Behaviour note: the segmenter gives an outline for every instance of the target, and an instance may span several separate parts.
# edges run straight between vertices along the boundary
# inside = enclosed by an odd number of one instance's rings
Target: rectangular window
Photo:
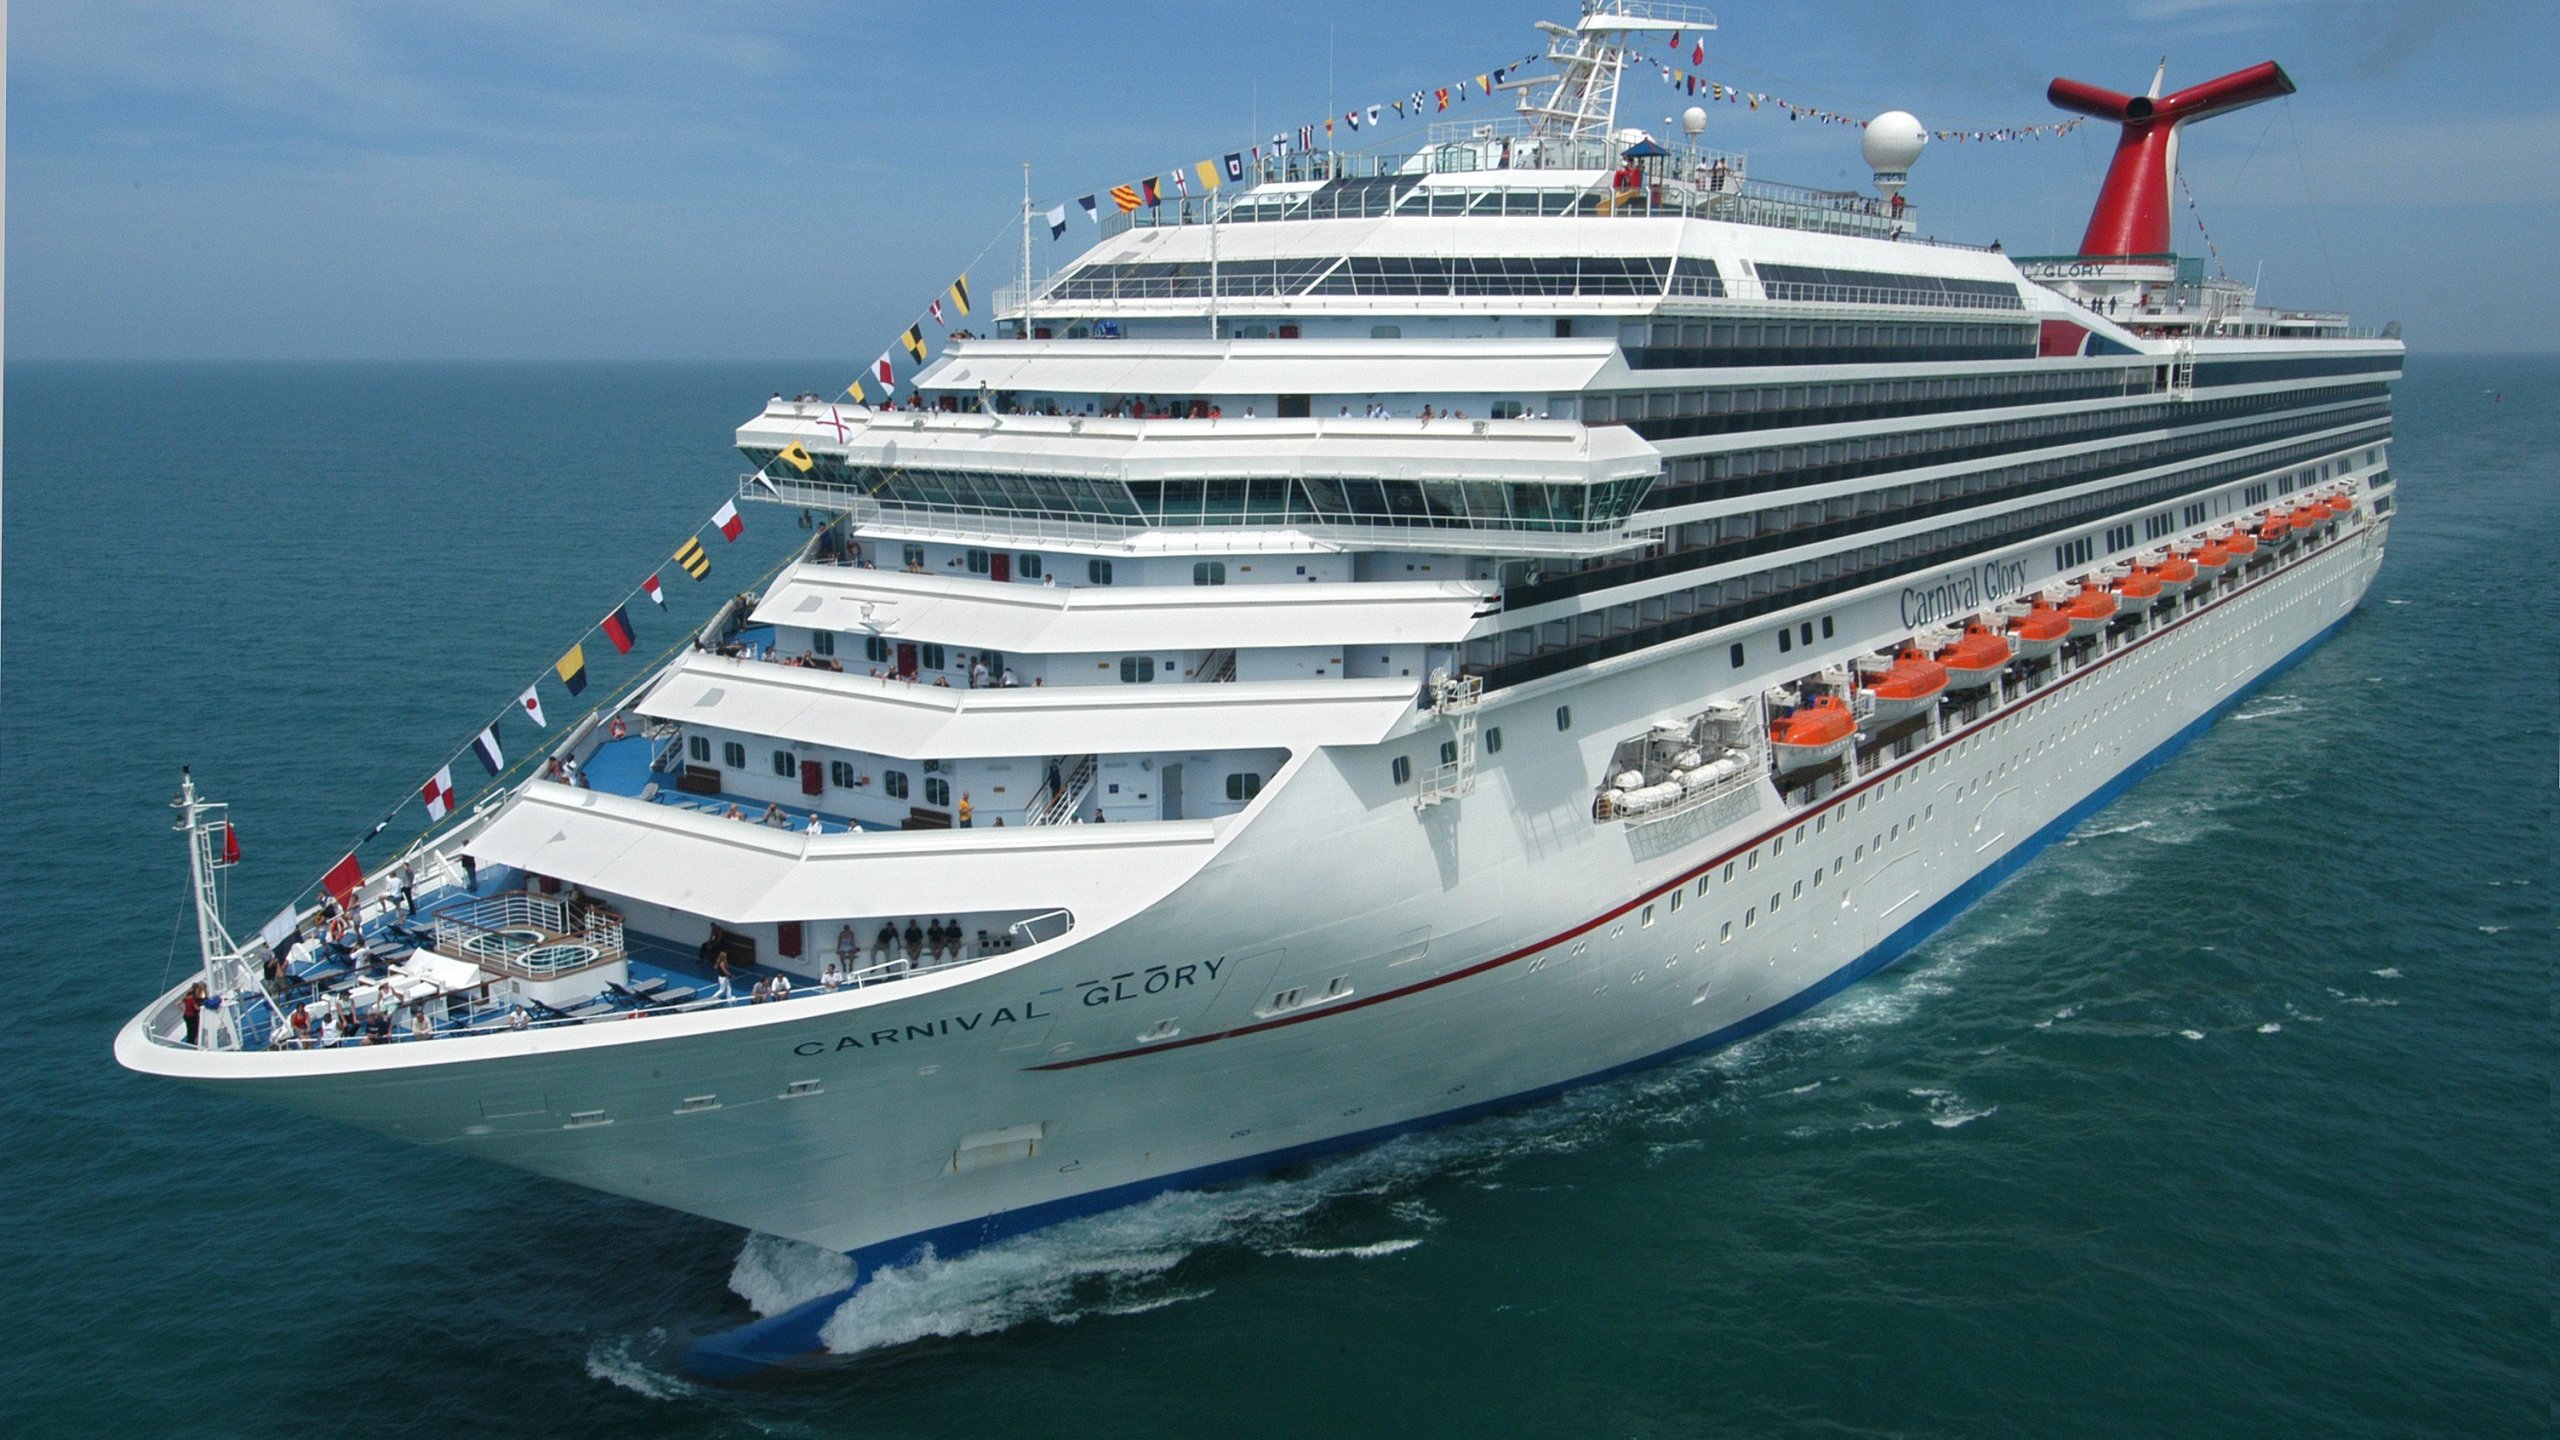
[[[711,746],[707,737],[698,735],[688,737],[687,746],[688,755],[692,760],[708,764],[711,757]]]
[[[966,568],[970,574],[984,575],[990,572],[990,556],[987,550],[971,548],[965,552]]]
[[[726,767],[734,770],[744,768],[746,756],[745,748],[742,742],[723,742],[723,761]]]
[[[922,571],[926,564],[926,547],[918,543],[908,543],[903,546],[903,568],[909,571]]]
[[[1485,748],[1488,754],[1499,754],[1503,744],[1501,726],[1488,727],[1485,733],[1484,740]]]
[[[1122,683],[1151,683],[1156,677],[1156,667],[1153,657],[1143,656],[1125,656],[1119,660],[1119,677]]]
[[[1729,651],[1730,663],[1733,668],[1741,668],[1745,663],[1745,647],[1741,642],[1731,644]]]
[[[951,802],[951,792],[949,779],[941,777],[929,776],[924,779],[924,790],[925,802],[929,805],[939,807],[948,807]]]
[[[1654,905],[1648,904],[1643,907],[1640,918],[1640,928],[1649,928],[1654,925],[1656,916],[1656,909]]]
[[[1225,582],[1225,568],[1222,561],[1203,561],[1194,563],[1193,584],[1197,586],[1222,586]]]
[[[883,790],[889,798],[902,800],[908,798],[910,791],[909,777],[904,771],[884,771],[883,780]]]
[[[865,653],[868,660],[875,663],[886,663],[891,660],[894,650],[892,643],[884,636],[872,635],[865,637]]]
[[[1391,761],[1391,778],[1394,783],[1400,786],[1409,782],[1411,777],[1411,766],[1409,758],[1398,756]]]
[[[1088,582],[1094,585],[1105,586],[1113,584],[1113,565],[1110,560],[1088,560]]]
[[[833,657],[836,652],[836,635],[830,631],[819,630],[812,633],[811,640],[811,649],[815,655]]]
[[[1571,723],[1571,713],[1570,706],[1559,706],[1556,711],[1556,727],[1560,732],[1569,730]]]
[[[837,788],[849,789],[855,787],[858,777],[857,769],[852,762],[844,760],[831,760],[829,764],[829,775],[830,783]]]
[[[1441,742],[1439,754],[1440,758],[1439,763],[1443,765],[1454,765],[1458,757],[1458,743],[1454,740]]]
[[[1039,580],[1042,576],[1042,557],[1036,554],[1022,554],[1017,556],[1016,573],[1024,580]]]
[[[1258,794],[1263,779],[1257,772],[1230,773],[1226,778],[1227,799],[1238,802],[1249,801]]]
[[[787,778],[796,776],[798,772],[797,762],[792,752],[786,749],[777,749],[771,752],[771,761],[773,772],[777,776]]]

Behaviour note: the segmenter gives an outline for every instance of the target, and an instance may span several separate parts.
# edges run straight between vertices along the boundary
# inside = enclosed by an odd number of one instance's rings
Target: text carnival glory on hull
[[[2343,620],[2380,564],[2394,491],[2385,459],[2401,346],[2330,315],[2274,310],[2170,252],[2170,189],[2180,126],[2293,88],[2272,63],[2165,96],[2054,82],[2054,101],[2124,129],[2080,255],[2038,260],[1916,238],[1902,187],[1926,135],[1898,111],[1863,129],[1880,197],[1770,184],[1731,151],[1615,127],[1619,78],[1702,12],[1613,0],[1548,33],[1547,67],[1505,75],[1516,118],[1436,127],[1415,154],[1257,153],[1233,184],[1111,217],[1077,261],[996,304],[998,339],[954,337],[896,408],[776,401],[740,428],[740,494],[826,517],[768,588],[727,605],[686,653],[569,729],[544,765],[309,911],[235,945],[215,904],[226,827],[185,789],[206,968],[123,1028],[121,1062],[888,1264],[1533,1097],[1765,1028],[1891,961]],[[815,1346],[824,1301],[696,1348],[711,1374]]]

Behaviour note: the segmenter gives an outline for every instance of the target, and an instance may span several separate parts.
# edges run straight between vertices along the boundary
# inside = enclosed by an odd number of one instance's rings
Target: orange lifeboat
[[[2116,596],[2093,584],[2084,586],[2062,609],[2070,619],[2073,636],[2080,637],[2096,634],[2117,613],[2119,606]]]
[[[2334,514],[2343,515],[2352,511],[2355,503],[2348,495],[2341,493],[2330,497],[2327,503],[2329,508]]]
[[[1906,648],[1882,673],[1862,677],[1861,682],[1870,700],[1870,723],[1880,726],[1926,710],[1949,686],[1947,668],[1913,648]]]
[[[2232,551],[2219,541],[2207,541],[2192,552],[2189,558],[2194,566],[2209,575],[2220,572],[2233,558]]]
[[[2163,592],[2163,586],[2155,571],[2136,565],[2127,575],[2114,582],[2113,588],[2126,605],[2138,611],[2159,599]]]
[[[1937,652],[1936,658],[1949,674],[1949,689],[1960,691],[1979,689],[1991,683],[2012,658],[2012,645],[2006,636],[1976,623],[1968,625],[1959,640]]]
[[[1857,726],[1851,708],[1838,696],[1824,695],[1778,719],[1771,727],[1770,740],[1779,772],[1784,773],[1832,760],[1845,752],[1853,742]]]
[[[2218,543],[2231,557],[2244,559],[2254,554],[2258,547],[2257,538],[2245,527],[2236,529]]]
[[[2288,519],[2284,516],[2270,513],[2259,526],[2257,537],[2261,544],[2269,546],[2292,543],[2292,528]]]
[[[2308,531],[2328,522],[2332,514],[2325,504],[2314,503],[2295,509],[2288,518],[2292,528],[2298,531]]]
[[[2050,656],[2072,632],[2071,619],[2065,612],[2039,598],[2025,613],[2011,618],[2008,626],[2018,659],[2033,660]]]
[[[2173,552],[2153,569],[2164,594],[2174,596],[2186,590],[2198,578],[2198,566],[2191,557]]]

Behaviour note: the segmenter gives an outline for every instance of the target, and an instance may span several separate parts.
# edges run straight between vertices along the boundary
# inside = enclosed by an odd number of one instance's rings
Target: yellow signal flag
[[[1110,196],[1119,209],[1124,212],[1131,212],[1140,207],[1142,202],[1136,189],[1130,185],[1124,184],[1111,187]]]
[[[1195,165],[1194,170],[1205,191],[1213,191],[1219,188],[1221,183],[1221,174],[1219,164],[1212,160],[1202,160]]]
[[[674,563],[697,581],[704,579],[711,565],[698,537],[689,537],[672,556]]]
[[[778,453],[778,458],[790,464],[799,472],[807,473],[814,467],[814,459],[800,442],[795,441]]]
[[[924,361],[927,357],[925,340],[919,326],[910,326],[900,337],[901,343],[918,362]]]
[[[868,404],[866,393],[858,376],[848,384],[845,394],[859,404]]]
[[[948,290],[960,316],[968,316],[971,312],[968,283],[968,278],[965,273],[953,281]]]

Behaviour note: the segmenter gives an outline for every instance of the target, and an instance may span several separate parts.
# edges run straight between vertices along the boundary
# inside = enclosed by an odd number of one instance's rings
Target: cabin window
[[[1821,634],[1824,639],[1834,638],[1834,619],[1829,616],[1824,616],[1820,622]]]
[[[1440,765],[1453,765],[1457,762],[1458,754],[1458,743],[1454,740],[1440,742]]]
[[[966,567],[969,573],[983,575],[990,572],[991,565],[989,551],[972,548],[965,552]]]
[[[1777,633],[1778,648],[1781,654],[1789,653],[1792,649],[1791,636],[1787,630],[1781,628]]]
[[[1648,904],[1642,908],[1640,920],[1640,928],[1651,928],[1655,922],[1657,908],[1653,905]]]
[[[886,771],[883,776],[883,791],[889,798],[902,800],[908,798],[910,793],[910,778],[904,771]]]
[[[746,762],[746,751],[742,742],[723,742],[723,762],[729,769],[743,769]]]
[[[1486,729],[1484,741],[1487,754],[1499,754],[1502,748],[1502,732],[1499,725]]]
[[[1113,584],[1113,563],[1108,560],[1088,560],[1088,582],[1093,585],[1106,586]]]
[[[947,668],[947,651],[943,645],[927,643],[918,646],[920,664],[924,669],[939,670]]]
[[[1022,554],[1017,556],[1016,572],[1019,577],[1026,580],[1037,580],[1042,578],[1042,557],[1036,554]]]
[[[856,768],[852,762],[838,759],[829,762],[829,776],[831,784],[837,788],[849,789],[856,786],[858,775]]]
[[[1391,760],[1391,779],[1393,783],[1400,786],[1409,782],[1411,778],[1411,766],[1409,758],[1400,756]]]
[[[939,807],[948,807],[951,803],[951,790],[948,778],[929,776],[924,779],[924,796],[926,804]]]
[[[811,646],[814,655],[833,657],[836,652],[836,636],[832,631],[812,631]]]
[[[1225,584],[1225,567],[1222,561],[1202,561],[1195,563],[1192,583],[1196,586],[1219,586]]]
[[[1571,714],[1570,705],[1558,707],[1556,711],[1556,726],[1559,731],[1565,731],[1570,729],[1571,721]]]
[[[887,663],[894,653],[892,644],[886,637],[878,635],[865,636],[865,653],[868,660],[875,663]]]
[[[691,760],[707,764],[711,757],[711,744],[707,737],[699,735],[689,736],[687,743],[687,753]]]
[[[771,752],[771,762],[774,774],[779,777],[788,778],[796,776],[798,772],[797,762],[792,752],[786,749],[777,749]]]
[[[1156,666],[1153,656],[1123,656],[1119,662],[1119,677],[1122,683],[1151,683],[1156,677]]]
[[[922,570],[926,563],[926,547],[918,543],[909,543],[904,545],[902,559],[904,568],[911,570]]]
[[[1234,802],[1249,801],[1258,795],[1263,779],[1257,772],[1230,773],[1226,778],[1227,799]]]
[[[1394,324],[1373,324],[1371,331],[1372,339],[1392,339],[1401,338],[1401,326]]]
[[[1745,646],[1737,641],[1730,646],[1729,653],[1730,663],[1733,668],[1741,668],[1745,663]]]

